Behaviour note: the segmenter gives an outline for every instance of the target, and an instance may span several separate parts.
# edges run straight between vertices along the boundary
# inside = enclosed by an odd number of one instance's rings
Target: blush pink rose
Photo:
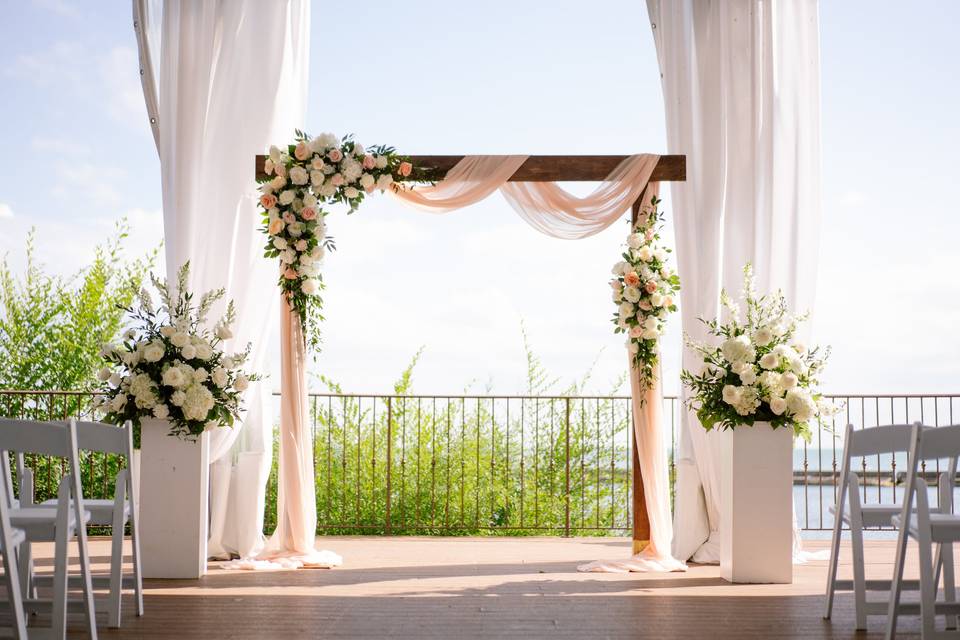
[[[287,211],[283,213],[283,221],[287,223],[287,224],[291,224],[296,221],[295,215],[291,211]]]
[[[311,207],[305,207],[300,211],[300,216],[305,220],[312,220],[316,219],[317,215],[316,210]]]
[[[345,180],[343,176],[339,173],[335,173],[330,179],[330,183],[334,186],[340,186],[344,184]]]
[[[630,329],[629,334],[630,338],[636,339],[641,337],[643,332],[643,327],[639,326],[635,326]]]
[[[294,269],[288,267],[283,274],[284,278],[290,280],[298,279],[298,275]]]
[[[651,311],[652,309],[652,304],[647,300],[641,300],[638,304],[638,305],[642,310],[647,311]],[[639,314],[637,315],[641,315],[643,314]]]
[[[333,162],[338,162],[342,160],[343,156],[342,152],[338,149],[332,149],[328,154],[328,158]]]
[[[302,252],[306,250],[308,245],[307,241],[302,239],[295,243],[295,249],[300,252]]]
[[[640,282],[640,277],[636,272],[632,271],[624,275],[624,282],[629,286],[637,286]]]
[[[364,169],[373,169],[375,166],[375,160],[374,155],[366,154],[363,159],[362,165]]]
[[[648,229],[645,234],[645,238],[647,241],[651,241],[654,239],[655,233],[653,229]]]
[[[277,203],[277,197],[272,194],[265,194],[260,197],[260,204],[266,209],[270,209],[274,207]]]
[[[282,177],[286,177],[287,173],[286,168],[284,164],[280,163],[281,164],[276,164],[274,169],[276,175]]]
[[[402,162],[399,166],[399,171],[400,175],[404,177],[408,177],[411,173],[413,168],[411,163],[407,162]]]
[[[284,226],[284,222],[279,219],[275,219],[268,225],[268,233],[272,235],[277,235],[283,230]]]
[[[294,152],[294,155],[298,160],[303,161],[308,159],[311,155],[311,151],[308,145],[303,142],[301,142],[296,145]]]
[[[651,294],[655,292],[658,287],[656,282],[651,280],[646,283],[645,288],[646,292]]]
[[[622,286],[619,280],[614,279],[610,281],[610,285],[612,289],[616,291],[620,291],[622,288]]]

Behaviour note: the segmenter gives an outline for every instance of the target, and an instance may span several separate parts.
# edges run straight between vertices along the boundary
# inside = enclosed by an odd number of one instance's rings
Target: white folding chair
[[[3,557],[4,581],[6,585],[8,606],[11,617],[11,628],[13,632],[13,637],[19,640],[27,640],[26,619],[24,614],[23,597],[20,587],[20,579],[18,573],[17,550],[26,539],[25,534],[22,530],[13,528],[10,522],[9,515],[10,508],[7,500],[0,499],[0,551]],[[8,492],[12,491],[8,475],[0,473],[4,491]],[[3,453],[4,461],[8,462],[8,455]]]
[[[924,429],[915,425],[914,440],[908,462],[908,479],[901,512],[891,520],[899,530],[893,579],[889,600],[886,638],[891,640],[895,637],[898,613],[917,613],[916,606],[908,607],[900,603],[907,544],[910,537],[917,541],[920,569],[920,594],[921,638],[927,640],[938,638],[960,638],[960,631],[955,630],[960,607],[957,601],[953,552],[953,544],[960,541],[960,515],[953,513],[953,493],[956,475],[956,461],[960,454],[960,425]],[[922,478],[921,462],[949,459],[948,470],[938,478],[938,509],[930,508],[927,482]],[[946,627],[953,631],[937,631],[935,623],[937,615],[946,615]],[[937,601],[939,577],[942,568],[944,601]],[[935,556],[934,544],[940,546]]]
[[[65,425],[24,420],[0,419],[0,455],[7,456],[8,452],[29,453],[64,458],[67,464],[67,472],[61,480],[55,505],[21,505],[10,510],[10,520],[13,527],[23,530],[25,537],[19,548],[28,556],[31,542],[54,542],[54,556],[53,599],[49,601],[29,597],[24,600],[24,609],[31,611],[49,610],[52,614],[51,637],[65,639],[68,605],[68,586],[69,542],[75,538],[78,544],[81,583],[83,594],[82,607],[91,639],[96,640],[97,634],[87,538],[84,523],[91,516],[84,506],[82,492],[76,429],[73,423]],[[28,590],[25,585],[21,585],[21,592]]]
[[[854,591],[856,619],[856,629],[867,629],[867,615],[887,615],[888,601],[867,601],[867,591],[889,591],[892,583],[888,580],[865,580],[864,542],[863,533],[865,527],[891,526],[891,518],[900,513],[901,505],[897,503],[883,504],[865,502],[861,494],[859,477],[853,469],[854,459],[867,456],[909,454],[912,444],[916,425],[898,424],[854,430],[853,426],[848,424],[845,431],[844,446],[836,505],[829,508],[834,517],[834,523],[826,591],[824,619],[830,619],[836,591]],[[851,537],[853,580],[837,580],[842,528],[845,524],[850,528]],[[915,589],[919,586],[914,582],[908,585]]]
[[[127,420],[122,427],[103,423],[71,420],[76,426],[78,446],[80,450],[110,454],[123,455],[125,463],[114,479],[114,499],[86,499],[83,506],[91,515],[88,525],[110,526],[112,531],[111,576],[93,576],[93,587],[109,587],[107,608],[109,628],[121,627],[121,603],[123,586],[132,587],[135,595],[136,615],[143,616],[143,607],[138,518],[132,476],[133,444],[133,432],[131,423]],[[132,575],[125,579],[122,575],[124,531],[128,521],[131,525]],[[46,501],[44,506],[54,501]]]

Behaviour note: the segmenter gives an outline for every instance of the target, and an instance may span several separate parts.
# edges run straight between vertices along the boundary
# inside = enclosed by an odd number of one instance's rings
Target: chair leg
[[[4,574],[10,608],[13,619],[11,626],[16,640],[27,640],[26,619],[24,614],[22,593],[20,587],[19,573],[16,566],[17,560],[16,550],[6,546],[2,557]],[[10,539],[6,538],[5,544]]]
[[[920,570],[921,622],[921,638],[925,640],[936,637],[935,625],[936,617],[935,607],[936,601],[936,585],[934,584],[933,569],[932,546],[930,538],[929,525],[925,526],[922,522],[918,527],[918,547]]]
[[[130,497],[130,516],[131,540],[136,608],[136,616],[143,616],[144,612],[142,580],[140,547],[139,542],[139,521],[135,496],[131,482],[128,493]]]
[[[97,631],[95,613],[95,608],[89,557],[89,551],[87,545],[87,539],[85,525],[79,524],[75,533],[79,552],[81,578],[83,583],[83,593],[84,611],[88,626],[88,630],[91,640],[97,640]]]
[[[854,588],[856,621],[856,630],[867,630],[866,597],[865,564],[863,532],[860,519],[852,512],[850,525],[853,562]]]
[[[33,567],[32,556],[32,548],[29,540],[22,543],[18,550],[18,557],[17,561],[22,599],[26,600],[33,598],[35,589],[31,588],[33,583],[33,578],[32,571]]]
[[[895,636],[899,611],[906,552],[908,535],[905,526],[901,525],[898,535],[898,540],[895,552],[895,561],[889,597],[887,620],[887,626],[885,636],[885,640],[893,640]]]
[[[110,580],[107,611],[108,615],[108,628],[119,628],[121,624],[122,588],[122,567],[124,532],[124,518],[122,510],[114,510],[112,528],[111,562]]]
[[[65,518],[59,518],[58,526],[55,538],[55,550],[51,633],[51,637],[57,639],[66,639],[67,588],[68,547],[67,540],[67,530]]]
[[[953,548],[951,543],[939,544],[939,558],[942,563],[943,580],[944,590],[944,598],[946,602],[956,602],[956,594],[955,575],[953,553]],[[946,629],[957,629],[958,617],[954,615],[948,615],[946,618]],[[934,585],[934,598],[936,598],[936,589],[937,583],[935,578]]]
[[[831,618],[835,594],[835,586],[838,570],[839,556],[841,541],[842,515],[839,510],[842,507],[838,507],[836,514],[831,546],[831,553],[828,571],[825,601],[825,607],[823,617],[825,619]]]

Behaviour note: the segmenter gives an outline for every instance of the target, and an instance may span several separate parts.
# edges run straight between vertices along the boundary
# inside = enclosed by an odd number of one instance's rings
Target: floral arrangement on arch
[[[674,297],[680,290],[679,276],[667,265],[670,249],[662,245],[660,237],[663,221],[662,213],[658,211],[659,199],[653,196],[649,209],[641,212],[641,217],[627,239],[627,248],[622,255],[623,260],[614,265],[612,272],[614,277],[610,282],[613,292],[613,301],[619,306],[613,318],[616,333],[627,333],[626,345],[631,356],[633,367],[639,370],[641,390],[650,388],[655,380],[659,355],[658,341],[664,330],[667,314],[677,310]]]
[[[687,405],[696,410],[701,423],[708,430],[715,428],[726,429],[768,421],[773,428],[792,427],[796,435],[809,441],[811,435],[810,422],[836,413],[839,409],[824,399],[818,390],[818,375],[824,368],[831,349],[809,348],[795,339],[798,324],[806,319],[806,315],[798,316],[789,312],[785,298],[780,291],[772,295],[757,296],[752,268],[749,264],[744,267],[743,301],[746,306],[745,316],[741,314],[740,305],[732,301],[724,290],[721,294],[721,302],[730,320],[723,325],[716,319],[704,322],[710,334],[721,342],[715,346],[686,339],[687,344],[703,357],[703,370],[697,374],[684,370],[680,377],[692,393]]]
[[[179,270],[175,289],[151,276],[152,281],[159,295],[160,307],[156,307],[146,288],[139,294],[138,305],[127,308],[134,325],[125,331],[120,344],[104,344],[100,354],[107,362],[97,375],[103,385],[97,398],[98,408],[105,411],[104,421],[118,425],[129,419],[139,431],[142,418],[155,418],[169,421],[171,434],[190,440],[211,428],[233,425],[241,410],[241,395],[258,376],[244,373],[241,368],[250,353],[250,344],[243,352],[229,355],[222,350],[222,341],[232,337],[231,327],[235,314],[233,303],[227,305],[226,313],[211,330],[206,326],[211,307],[225,295],[223,289],[205,293],[196,306],[187,287],[189,263]]]
[[[369,193],[397,187],[395,180],[411,176],[413,167],[406,157],[398,155],[394,148],[382,145],[365,148],[349,135],[339,139],[334,134],[324,133],[312,138],[297,129],[294,143],[281,148],[272,145],[263,167],[267,178],[261,179],[259,204],[262,208],[263,231],[268,237],[264,251],[264,257],[279,259],[281,268],[279,284],[293,310],[298,314],[306,342],[316,350],[320,343],[319,323],[322,319],[322,300],[320,293],[324,287],[319,267],[325,253],[335,249],[334,239],[327,235],[325,218],[330,212],[323,207],[340,203],[349,207],[349,213],[355,211]]]

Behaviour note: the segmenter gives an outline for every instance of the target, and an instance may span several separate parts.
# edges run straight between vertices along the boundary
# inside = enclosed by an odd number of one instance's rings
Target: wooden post
[[[632,468],[632,503],[633,513],[632,550],[633,554],[639,553],[649,544],[650,534],[650,524],[645,499],[642,473],[640,467],[638,445],[635,427],[636,414],[631,410],[632,419],[630,426],[631,430]],[[636,226],[641,208],[647,198],[647,191],[644,190],[637,201],[633,204],[631,219],[631,231]]]

